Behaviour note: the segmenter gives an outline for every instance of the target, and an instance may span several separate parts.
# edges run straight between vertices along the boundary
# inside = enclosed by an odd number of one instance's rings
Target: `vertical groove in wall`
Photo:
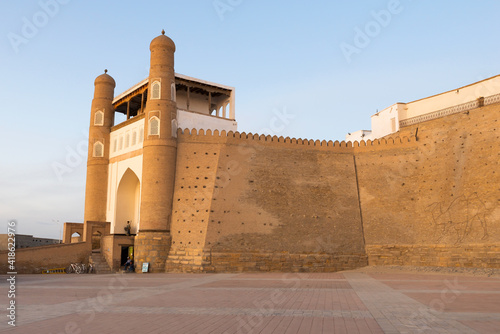
[[[363,242],[363,247],[366,247],[366,244],[364,230],[364,225],[362,212],[360,195],[359,184],[358,175],[357,171],[356,158],[354,154],[353,153],[354,172],[355,172],[356,184],[357,194],[358,200],[358,204],[360,216],[361,226],[361,230]]]

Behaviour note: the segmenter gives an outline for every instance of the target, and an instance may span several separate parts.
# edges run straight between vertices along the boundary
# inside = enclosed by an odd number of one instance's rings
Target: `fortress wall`
[[[190,134],[186,132],[178,137],[178,153],[171,250],[167,264],[168,271],[332,271],[366,265],[354,166],[353,149],[344,143],[325,143],[279,138],[268,138],[236,133],[218,135]]]
[[[400,129],[400,135],[409,137],[417,132],[418,146],[380,150],[376,148],[356,152],[357,167],[367,252],[370,264],[494,267],[500,267],[500,199],[499,136],[498,124],[500,105],[493,105],[472,110],[468,113],[460,113]]]
[[[212,197],[216,186],[216,176],[223,138],[215,137],[198,138],[189,136],[187,141],[179,138],[178,143],[174,194],[173,199],[172,222],[170,230],[172,237],[171,249],[166,264],[166,271],[182,270],[185,266],[189,271],[202,271],[203,250],[205,247],[207,231],[209,227]]]
[[[178,132],[178,152],[172,233],[172,248],[167,263],[167,271],[332,271],[366,265],[365,250],[371,264],[496,267],[500,266],[500,225],[498,159],[498,129],[499,107],[494,105],[402,128],[398,137],[358,143],[324,142],[237,133]]]

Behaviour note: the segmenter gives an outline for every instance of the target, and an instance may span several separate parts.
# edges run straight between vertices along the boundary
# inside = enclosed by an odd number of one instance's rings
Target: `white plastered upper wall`
[[[411,102],[406,103],[406,109],[401,110],[399,115],[400,121],[419,116],[435,111],[458,105],[476,100],[481,97],[485,97],[495,95],[500,93],[500,75],[498,75],[493,77],[456,89],[432,96]]]
[[[371,133],[365,130],[362,138],[359,131],[346,135],[346,141],[356,141],[380,138],[389,135],[398,131],[400,126],[404,126],[406,120],[415,123],[421,122],[421,116],[433,113],[449,108],[476,101],[482,97],[487,97],[500,94],[500,74],[472,84],[418,100],[407,103],[396,103],[371,116]]]

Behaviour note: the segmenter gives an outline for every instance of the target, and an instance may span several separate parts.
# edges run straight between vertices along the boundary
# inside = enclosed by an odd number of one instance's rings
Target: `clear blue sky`
[[[148,76],[150,41],[164,29],[177,45],[175,69],[178,73],[236,87],[236,115],[240,131],[257,133],[269,128],[276,111],[294,115],[284,128],[276,129],[276,134],[298,138],[342,140],[347,132],[370,128],[370,115],[396,102],[407,102],[462,86],[500,73],[500,46],[498,42],[500,2],[494,0],[472,1],[419,1],[415,0],[385,1],[264,1],[260,0],[122,1],[31,0],[27,1],[2,1],[0,5],[1,112],[0,139],[0,232],[4,233],[9,218],[18,220],[18,233],[49,237],[59,237],[59,221],[83,222],[86,156],[78,153],[86,143],[94,79],[107,68],[116,81],[118,94]],[[52,168],[58,162],[69,169],[60,179]]]

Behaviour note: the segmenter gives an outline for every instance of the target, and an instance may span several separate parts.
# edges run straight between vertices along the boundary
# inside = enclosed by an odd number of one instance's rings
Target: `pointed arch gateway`
[[[125,227],[127,226],[127,222],[130,222],[131,229],[130,234],[136,234],[138,230],[140,201],[140,182],[136,174],[129,168],[128,168],[123,175],[119,183],[117,190],[114,225],[112,229],[114,234],[126,234]]]

